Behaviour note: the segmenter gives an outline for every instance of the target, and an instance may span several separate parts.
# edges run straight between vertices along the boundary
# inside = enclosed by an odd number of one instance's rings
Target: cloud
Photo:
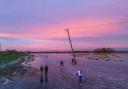
[[[70,47],[68,43],[67,33],[66,33],[65,29],[69,28],[70,30],[70,34],[73,41],[74,46],[78,49],[100,47],[106,46],[117,47],[127,47],[128,42],[127,37],[128,33],[127,28],[128,28],[127,23],[123,24],[118,24],[108,25],[98,26],[96,25],[123,21],[127,21],[128,19],[127,17],[128,13],[126,10],[128,7],[127,2],[128,4],[128,0],[93,0],[95,1],[87,0],[10,0],[0,0],[0,40],[2,39],[4,47],[7,48],[17,48],[17,49],[22,47],[22,49],[35,49],[37,48],[42,50],[45,49],[49,50],[62,49],[69,49]],[[10,44],[7,43],[12,43]]]

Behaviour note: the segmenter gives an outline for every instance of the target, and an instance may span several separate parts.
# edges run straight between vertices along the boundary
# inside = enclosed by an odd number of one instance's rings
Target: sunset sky
[[[72,39],[73,46],[75,50],[88,50],[97,48],[106,47],[114,48],[118,50],[128,50],[128,0],[0,0],[0,40],[3,49],[7,49],[28,50],[40,51],[49,50],[70,50],[70,46],[68,40],[67,34],[65,30],[65,29],[69,28]]]

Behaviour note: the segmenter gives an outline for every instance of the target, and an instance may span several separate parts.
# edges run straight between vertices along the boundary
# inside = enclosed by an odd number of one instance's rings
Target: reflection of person
[[[41,71],[40,83],[43,83],[43,73]]]
[[[49,76],[45,75],[45,83],[49,82],[48,81],[48,77]]]
[[[47,84],[48,80],[48,66],[46,64],[45,69],[45,81]]]
[[[79,83],[81,84],[82,83],[82,79],[83,75],[81,71],[79,71],[81,70],[77,71],[77,75],[79,76]]]

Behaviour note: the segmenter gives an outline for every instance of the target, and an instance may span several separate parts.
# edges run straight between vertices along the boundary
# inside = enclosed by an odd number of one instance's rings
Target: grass
[[[13,54],[0,54],[0,64],[2,64],[6,63],[11,62],[19,58],[20,57],[25,56],[25,54],[23,53],[15,53]]]

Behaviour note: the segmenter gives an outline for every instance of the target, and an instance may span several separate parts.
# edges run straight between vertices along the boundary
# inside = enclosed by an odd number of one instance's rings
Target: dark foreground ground
[[[34,61],[30,63],[32,68],[23,76],[15,79],[14,81],[7,84],[6,85],[2,84],[0,85],[0,89],[128,89],[128,62],[127,55],[123,56],[118,54],[109,57],[109,59],[113,59],[111,60],[97,60],[97,58],[96,56],[90,55],[91,57],[93,56],[93,58],[91,58],[87,56],[80,56],[77,58],[78,64],[77,66],[72,66],[71,63],[71,55],[67,54],[49,54],[48,56],[48,60],[46,60],[45,56],[40,56],[45,54],[35,54],[35,61]],[[48,82],[47,84],[45,83],[41,84],[40,81],[40,72],[39,68],[42,63],[43,65],[47,64],[49,68],[48,78]],[[76,73],[77,70],[82,70],[84,74],[83,82],[81,86],[79,85],[78,80]],[[64,60],[64,62],[65,66],[63,71],[60,71],[60,68],[59,64],[60,60]],[[124,61],[120,61],[123,59],[125,59]],[[93,59],[95,59],[96,57],[96,60]]]

